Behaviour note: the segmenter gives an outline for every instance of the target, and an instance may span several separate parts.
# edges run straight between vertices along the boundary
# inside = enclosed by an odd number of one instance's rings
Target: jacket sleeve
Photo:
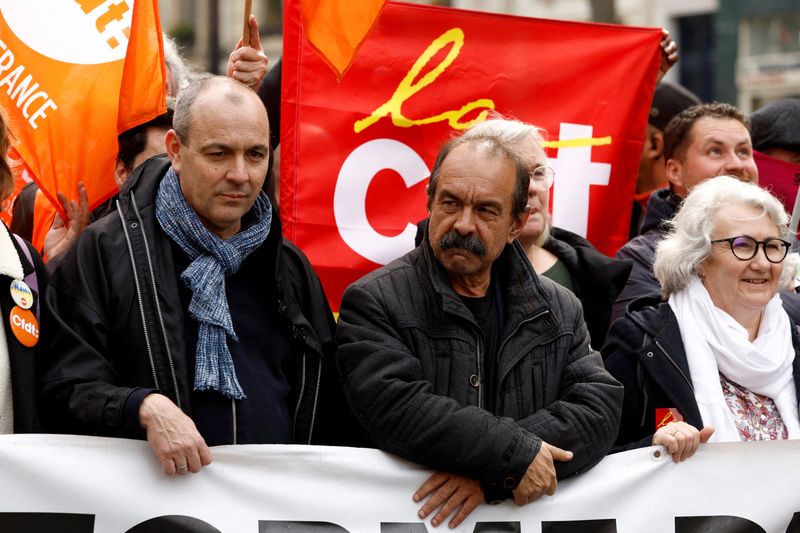
[[[608,334],[603,351],[606,367],[613,376],[622,383],[624,391],[619,431],[612,453],[651,445],[653,432],[645,429],[649,420],[647,413],[646,398],[642,387],[644,379],[638,375],[641,371],[638,362],[638,350],[642,349],[643,337],[642,331],[627,317],[623,317],[614,324]]]
[[[374,443],[381,449],[433,469],[454,472],[480,481],[487,501],[506,498],[517,485],[538,451],[541,441],[510,418],[497,417],[476,406],[464,406],[451,398],[436,394],[411,346],[407,346],[400,340],[402,336],[379,299],[360,286],[351,286],[344,294],[338,326],[337,363],[344,380],[345,392],[356,417]]]
[[[45,421],[47,430],[83,434],[123,437],[136,437],[123,433],[122,414],[125,401],[133,388],[118,386],[119,378],[110,359],[112,344],[111,324],[100,303],[102,294],[109,296],[112,290],[100,265],[99,251],[82,238],[68,254],[55,274],[46,295],[43,308],[44,322],[48,328],[48,342],[42,362],[43,370],[42,384]]]
[[[519,421],[519,425],[551,445],[573,452],[573,460],[555,463],[557,475],[561,478],[586,471],[597,463],[608,453],[616,438],[623,393],[622,387],[604,368],[600,353],[591,348],[587,329],[584,323],[580,305],[576,301],[572,305],[575,309],[572,326],[574,333],[572,346],[563,356],[564,360],[560,370],[560,384],[556,399],[544,408]],[[571,305],[564,301],[562,308]]]

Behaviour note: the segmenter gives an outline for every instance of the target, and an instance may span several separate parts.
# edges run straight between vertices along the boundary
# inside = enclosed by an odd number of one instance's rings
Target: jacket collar
[[[667,187],[656,191],[652,194],[648,203],[647,210],[640,230],[640,234],[655,231],[661,232],[661,225],[664,221],[671,220],[679,208],[682,200],[671,192]]]
[[[505,318],[506,325],[513,324],[522,319],[549,309],[550,302],[520,244],[516,240],[506,246],[496,261],[494,271],[498,279],[492,279],[493,283],[501,282],[506,313]],[[474,321],[472,315],[452,288],[447,272],[435,256],[426,235],[420,246],[426,272],[435,292],[439,298],[444,311]]]
[[[23,267],[20,259],[20,255],[17,250],[12,240],[13,238],[11,234],[4,224],[0,224],[0,275],[4,275],[14,279],[22,279],[24,275]]]

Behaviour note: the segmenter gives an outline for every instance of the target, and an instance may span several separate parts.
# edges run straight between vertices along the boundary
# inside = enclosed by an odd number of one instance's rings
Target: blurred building
[[[240,0],[159,0],[159,6],[162,29],[177,41],[183,54],[197,70],[224,73],[228,58],[242,34],[244,18],[244,2]],[[276,58],[280,56],[282,28],[282,0],[252,0],[252,12],[257,19],[262,40],[262,46],[269,57]]]

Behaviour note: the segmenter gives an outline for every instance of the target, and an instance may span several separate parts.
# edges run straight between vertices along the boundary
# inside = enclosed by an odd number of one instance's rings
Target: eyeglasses
[[[553,185],[555,173],[552,167],[542,165],[535,168],[531,173],[530,177],[534,187],[540,190],[547,190]]]
[[[777,264],[782,262],[788,254],[791,243],[778,238],[769,238],[762,241],[758,241],[748,236],[738,236],[725,239],[710,240],[711,244],[728,243],[733,254],[738,260],[747,261],[753,259],[758,252],[759,245],[762,246],[765,256],[769,262]]]

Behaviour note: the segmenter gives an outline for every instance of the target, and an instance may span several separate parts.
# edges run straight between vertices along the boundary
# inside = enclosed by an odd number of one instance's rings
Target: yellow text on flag
[[[452,28],[434,40],[416,61],[409,71],[399,84],[391,98],[365,118],[354,123],[354,131],[358,133],[377,122],[383,117],[391,115],[393,125],[400,127],[409,127],[430,124],[446,120],[453,129],[466,129],[485,120],[489,110],[496,108],[494,102],[490,99],[479,99],[468,103],[457,110],[445,111],[437,115],[420,119],[410,119],[404,116],[402,112],[403,103],[422,89],[431,84],[449,67],[459,54],[464,44],[464,32],[459,28]],[[434,56],[448,44],[453,45],[443,60],[420,79],[415,81],[423,69]],[[476,109],[483,109],[475,119],[467,122],[460,122],[463,116]]]

